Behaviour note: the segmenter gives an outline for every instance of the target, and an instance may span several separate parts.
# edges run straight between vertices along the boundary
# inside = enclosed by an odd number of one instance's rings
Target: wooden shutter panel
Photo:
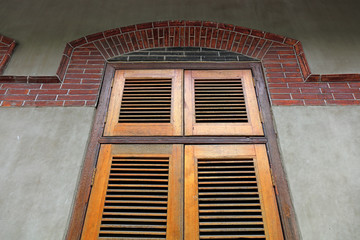
[[[182,80],[183,70],[118,70],[115,74],[108,112],[104,135],[107,136],[161,136],[182,135],[182,101]]]
[[[260,120],[259,113],[251,72],[250,70],[212,70],[202,71],[185,71],[185,135],[263,135],[262,126]]]
[[[181,195],[182,183],[182,145],[112,145],[106,144],[101,147],[97,171],[90,199],[82,236],[83,240],[96,239],[181,239],[183,234],[182,221],[183,208]]]
[[[283,239],[276,201],[272,185],[265,145],[198,145],[198,146],[185,146],[185,239]]]

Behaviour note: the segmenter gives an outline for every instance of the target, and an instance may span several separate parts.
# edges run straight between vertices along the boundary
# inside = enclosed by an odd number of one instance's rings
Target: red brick
[[[69,83],[74,84],[78,83],[78,84],[82,83],[82,79],[66,79],[62,82],[65,83]],[[100,81],[98,80],[94,80],[98,82]]]
[[[353,94],[333,94],[334,98],[337,99],[354,99],[354,98]]]
[[[283,42],[285,43],[292,46],[296,44],[296,43],[299,41],[291,38],[286,37],[285,41]]]
[[[349,88],[349,85],[346,83],[329,83],[329,87],[332,88]]]
[[[38,90],[32,90],[31,89],[30,94],[67,94],[68,90],[54,90],[50,89],[50,90],[45,89],[42,89]]]
[[[98,79],[99,80],[89,79],[82,79],[82,84],[98,84],[102,81]]]
[[[269,78],[273,77],[276,78],[284,78],[285,77],[284,73],[268,73],[265,75]]]
[[[291,99],[290,94],[271,94],[271,99]]]
[[[295,99],[333,99],[333,98],[332,94],[292,94],[292,98]]]
[[[36,99],[37,101],[40,100],[56,100],[57,95],[38,95]]]
[[[29,90],[27,89],[20,89],[22,90],[14,89],[9,89],[7,92],[7,94],[25,94],[25,95],[29,93]]]
[[[63,84],[61,88],[64,89],[98,89],[100,86],[100,84]]]
[[[321,93],[320,88],[301,88],[301,92],[304,93],[319,93],[320,94]]]
[[[270,93],[300,93],[300,89],[296,88],[271,88],[270,91]]]
[[[302,100],[272,100],[272,105],[298,105],[296,106],[300,105],[304,105],[304,101]]]
[[[269,64],[264,64],[264,67],[267,68],[282,68],[282,65],[278,63],[271,63]]]
[[[41,88],[42,89],[61,89],[59,88],[63,85],[59,84],[43,84]]]
[[[95,100],[97,99],[97,95],[58,95],[58,100]]]
[[[16,101],[27,100],[35,100],[36,96],[37,95],[0,95],[0,100]]]
[[[360,88],[360,82],[350,82],[348,83],[351,88]]]
[[[12,88],[28,89],[39,89],[41,86],[41,84],[3,84],[2,87],[3,89],[7,88],[14,89]]]
[[[299,67],[297,63],[284,63],[281,65],[285,68],[289,68],[287,67],[292,68],[299,68]]]
[[[111,30],[104,31],[104,36],[107,37],[108,37],[120,34],[120,29],[116,28],[115,29],[111,29]]]
[[[96,40],[102,39],[104,38],[104,34],[101,32],[99,33],[97,33],[89,35],[86,36],[87,42],[92,42]]]
[[[268,85],[269,89],[274,88],[286,88],[289,86],[285,83],[269,83]]]
[[[323,88],[320,90],[324,93],[359,93],[360,91],[359,89],[357,89],[351,88],[353,89],[347,88]]]
[[[284,42],[285,38],[285,37],[275,34],[271,33],[265,33],[265,38],[271,40],[277,41],[280,42]]]
[[[76,40],[69,42],[70,45],[75,48],[86,43],[86,40],[83,36],[82,38],[80,38]]]
[[[265,34],[265,32],[253,29],[252,28],[251,34],[249,35],[251,35],[263,38]]]
[[[356,99],[360,99],[360,93],[355,93],[354,95]]]
[[[129,26],[120,28],[121,32],[124,33],[132,31],[135,31],[136,29],[135,25],[133,25]]]
[[[294,52],[290,50],[274,50],[272,49],[268,51],[268,54],[274,54],[285,55],[289,55],[294,54]]]
[[[98,90],[71,90],[70,89],[69,94],[97,94],[98,92]]]
[[[24,101],[3,101],[1,106],[6,107],[22,106],[23,102]]]

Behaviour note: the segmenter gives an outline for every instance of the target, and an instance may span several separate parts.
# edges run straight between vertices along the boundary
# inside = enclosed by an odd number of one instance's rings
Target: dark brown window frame
[[[118,63],[108,63],[106,66],[97,106],[96,113],[82,169],[66,237],[66,239],[80,239],[81,233],[91,189],[99,151],[101,144],[106,143],[118,144],[122,143],[153,144],[165,143],[172,144],[180,143],[195,144],[208,144],[218,140],[217,144],[245,144],[266,143],[276,196],[277,199],[281,222],[285,239],[294,240],[300,239],[300,234],[290,193],[281,159],[277,141],[277,134],[275,130],[272,115],[270,102],[262,67],[261,62],[226,62],[218,63],[182,62],[149,62],[145,63],[125,62]],[[254,78],[258,103],[262,117],[265,137],[160,137],[102,137],[106,119],[107,108],[109,103],[112,82],[116,69],[178,69],[201,70],[231,69],[236,70],[246,69],[251,70]]]

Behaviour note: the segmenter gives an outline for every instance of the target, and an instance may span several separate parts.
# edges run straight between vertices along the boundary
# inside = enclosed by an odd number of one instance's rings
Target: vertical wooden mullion
[[[183,145],[173,145],[173,151],[169,163],[168,198],[167,223],[166,235],[168,240],[173,240],[183,239],[183,198],[182,194],[183,180],[182,176],[183,172]]]
[[[106,144],[101,146],[98,162],[97,172],[95,178],[92,192],[90,197],[88,209],[86,218],[81,239],[88,240],[97,239],[98,237],[102,216],[103,209],[106,193],[109,176],[111,165],[112,160],[111,153],[111,148],[112,148],[110,144]]]
[[[184,239],[189,239],[194,240],[199,239],[199,217],[198,194],[198,187],[197,164],[197,160],[194,155],[194,146],[185,146],[185,181],[185,189],[184,193],[185,197],[185,202],[184,206],[185,212],[184,211],[185,219],[184,226],[185,230]]]

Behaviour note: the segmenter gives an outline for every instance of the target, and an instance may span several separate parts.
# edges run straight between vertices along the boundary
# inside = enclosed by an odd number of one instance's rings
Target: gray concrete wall
[[[63,239],[68,223],[75,191],[94,114],[94,108],[18,108],[0,109],[0,230],[0,239],[32,239]]]
[[[38,0],[28,1],[16,0],[0,2],[0,33],[15,39],[19,44],[5,72],[6,75],[54,75],[60,62],[65,43],[86,35],[117,27],[152,21],[181,19],[190,20],[206,20],[234,24],[288,36],[302,41],[311,68],[314,73],[360,73],[360,64],[360,33],[358,25],[360,21],[360,1],[354,0],[316,0],[228,0],[224,1],[212,0],[186,0],[182,1],[170,0],[108,0],[104,1],[94,0],[75,1],[71,0],[56,1]]]
[[[274,107],[273,110],[276,122],[281,149],[295,208],[299,223],[301,232],[304,240],[318,240],[322,239],[331,240],[348,240],[359,239],[360,231],[360,124],[360,106],[318,107]]]

